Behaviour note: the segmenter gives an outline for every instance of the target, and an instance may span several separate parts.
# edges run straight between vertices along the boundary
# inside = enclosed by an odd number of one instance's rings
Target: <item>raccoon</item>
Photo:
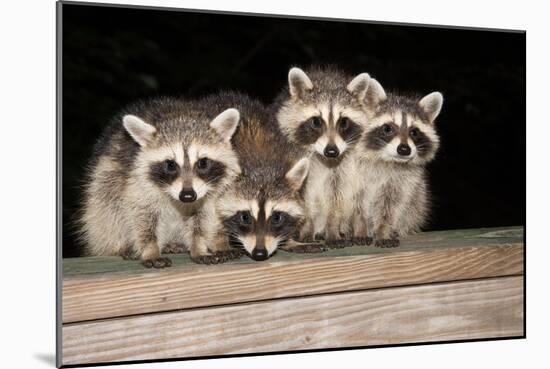
[[[224,251],[231,257],[223,243],[217,244],[213,242],[215,233],[205,220],[214,210],[216,197],[240,172],[237,157],[232,149],[230,141],[241,118],[238,110],[231,108],[212,114],[211,106],[199,101],[186,101],[169,98],[160,98],[134,104],[115,117],[96,145],[84,188],[84,200],[80,219],[81,237],[88,255],[118,255],[131,259],[140,259],[146,267],[162,268],[171,265],[171,260],[160,255],[164,252],[182,252],[186,247],[192,258],[201,262],[217,260]]]
[[[359,239],[374,238],[376,247],[395,247],[399,245],[399,238],[419,230],[426,222],[429,210],[430,198],[425,167],[434,157],[439,147],[439,137],[435,129],[435,121],[441,110],[444,98],[440,92],[434,92],[422,97],[415,97],[386,93],[378,81],[371,79],[366,95],[367,107],[366,114],[369,120],[369,128],[365,131],[355,152],[359,169],[357,175],[364,181],[359,192],[355,193],[359,205],[353,219],[354,237]]]
[[[359,179],[355,174],[355,161],[350,153],[358,141],[368,121],[364,113],[366,93],[370,79],[368,73],[362,73],[353,78],[331,67],[316,67],[307,72],[295,67],[290,69],[288,76],[288,88],[279,95],[274,104],[277,111],[277,120],[281,130],[291,142],[309,150],[311,154],[311,167],[305,188],[306,220],[298,235],[301,242],[311,242],[323,238],[328,247],[342,247],[351,232],[349,222],[353,213],[353,188],[358,186],[354,183]]]
[[[265,260],[275,253],[279,247],[288,247],[287,241],[304,221],[304,203],[302,187],[309,170],[309,160],[305,151],[290,143],[279,130],[274,119],[274,115],[261,103],[242,94],[228,93],[217,96],[211,103],[221,109],[234,105],[241,113],[241,121],[232,139],[232,145],[238,157],[241,172],[235,180],[219,198],[217,208],[231,247],[243,250],[253,259],[257,261]]]

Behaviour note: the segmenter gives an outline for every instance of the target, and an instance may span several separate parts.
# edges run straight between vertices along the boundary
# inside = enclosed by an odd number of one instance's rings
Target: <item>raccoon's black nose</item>
[[[254,260],[259,261],[267,260],[268,256],[267,250],[262,248],[262,249],[255,248],[252,252],[252,254],[251,255]]]
[[[324,150],[324,155],[327,157],[332,157],[330,158],[338,157],[340,153],[338,149],[335,145],[330,145],[330,144],[326,146]]]
[[[184,189],[180,192],[179,197],[180,201],[185,202],[192,202],[196,200],[197,196],[196,192],[192,189]]]
[[[411,147],[406,144],[399,144],[397,148],[397,153],[402,156],[409,156],[411,153]]]

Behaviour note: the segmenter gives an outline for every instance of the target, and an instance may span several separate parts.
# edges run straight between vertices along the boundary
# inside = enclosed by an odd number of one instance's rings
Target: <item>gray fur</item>
[[[369,124],[354,154],[357,165],[357,175],[362,178],[362,184],[354,189],[355,200],[358,204],[354,210],[352,221],[355,238],[373,237],[377,246],[398,245],[398,238],[419,231],[426,223],[429,215],[430,197],[425,167],[434,157],[439,145],[439,139],[434,126],[434,120],[441,108],[442,98],[440,93],[432,94],[429,100],[430,104],[420,104],[421,96],[408,96],[386,93],[377,81],[371,80],[374,87],[371,92],[365,113],[369,120]],[[407,156],[400,156],[395,148],[400,144],[407,144],[411,149],[411,154]],[[386,137],[381,135],[383,126],[388,125],[400,128]],[[418,129],[421,133],[415,133],[415,140],[411,134],[412,129]],[[380,140],[374,137],[381,134]]]
[[[280,131],[275,121],[273,112],[257,101],[239,93],[224,93],[215,96],[211,103],[221,109],[234,105],[241,113],[241,122],[232,140],[233,147],[238,157],[242,172],[218,199],[218,210],[221,220],[226,224],[225,231],[230,238],[240,243],[249,254],[261,243],[266,247],[270,255],[274,253],[279,245],[284,244],[290,235],[296,231],[296,227],[302,223],[304,202],[303,198],[302,183],[304,177],[307,173],[308,165],[298,168],[297,163],[307,155],[306,151],[290,142]],[[250,205],[261,207],[260,211],[269,216],[267,206],[286,206],[292,204],[296,223],[278,234],[270,233],[268,228],[257,229],[254,233],[245,234],[229,220],[240,211],[250,210]],[[251,241],[246,243],[246,236]]]
[[[286,88],[275,100],[273,107],[277,112],[277,118],[280,129],[290,141],[303,147],[310,152],[311,166],[304,192],[306,204],[306,221],[300,232],[299,241],[312,241],[318,236],[329,241],[340,240],[352,231],[348,221],[353,213],[353,188],[355,160],[351,154],[358,137],[354,135],[346,136],[338,129],[339,119],[343,117],[351,119],[358,134],[367,126],[367,119],[364,112],[367,108],[365,99],[369,76],[365,73],[355,77],[348,75],[333,67],[314,67],[304,72],[311,84],[306,81]],[[314,143],[304,143],[300,127],[314,116],[322,116],[325,124],[325,133]],[[337,144],[340,155],[336,158],[328,158],[322,154],[330,142]],[[289,83],[303,74],[293,73],[294,67],[289,74]],[[309,88],[300,90],[301,85]]]
[[[80,219],[80,235],[88,255],[120,255],[131,258],[140,258],[148,266],[163,267],[171,264],[159,255],[166,245],[186,245],[192,256],[204,255],[214,251],[205,247],[196,239],[212,236],[202,220],[203,214],[209,211],[219,192],[230,183],[240,170],[231,146],[209,123],[222,111],[215,111],[203,101],[186,101],[169,98],[159,98],[131,105],[115,117],[96,145],[84,186],[84,199]],[[194,183],[199,181],[189,166],[189,147],[208,147],[222,151],[223,162],[227,169],[224,176],[214,184],[204,184],[201,189],[203,196],[193,203],[183,203],[177,199],[178,184],[181,178],[177,177],[169,185],[153,182],[152,164],[181,156],[187,158],[179,169],[181,177],[185,176],[185,183]],[[138,136],[133,138],[123,126],[122,121],[129,113],[154,128],[154,134],[146,140],[139,140],[141,132],[134,124],[138,120],[131,118],[126,127]]]

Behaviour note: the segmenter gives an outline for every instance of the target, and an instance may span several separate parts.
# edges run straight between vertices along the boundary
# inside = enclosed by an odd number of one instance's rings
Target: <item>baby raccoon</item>
[[[273,117],[261,103],[241,94],[223,94],[216,97],[211,103],[221,109],[230,106],[236,107],[241,113],[241,122],[232,140],[233,147],[238,156],[242,172],[218,200],[218,209],[230,244],[235,248],[244,250],[253,259],[259,261],[267,259],[281,246],[286,246],[289,238],[303,222],[304,208],[302,186],[308,173],[309,159],[305,158],[306,152],[289,143],[278,129]]]
[[[399,245],[399,237],[418,231],[425,222],[428,215],[429,194],[425,170],[425,165],[433,159],[439,145],[439,139],[434,124],[442,106],[443,98],[441,93],[434,92],[422,98],[409,97],[386,93],[377,80],[371,79],[366,97],[368,107],[369,125],[357,147],[356,154],[360,170],[357,175],[363,179],[362,189],[356,195],[359,205],[353,221],[354,237],[360,239],[374,237],[376,247],[394,247]]]
[[[289,87],[278,98],[273,106],[278,109],[277,118],[280,128],[290,141],[311,151],[311,168],[305,187],[306,221],[300,232],[299,241],[310,242],[323,237],[328,247],[341,247],[352,230],[349,224],[353,211],[353,194],[354,182],[359,179],[355,174],[355,162],[350,152],[360,138],[362,132],[368,121],[363,112],[366,108],[364,100],[370,78],[367,73],[360,74],[353,79],[334,69],[328,68],[315,68],[307,73],[298,68],[291,68],[288,77]]]
[[[171,260],[160,256],[162,252],[182,252],[187,247],[193,259],[208,262],[209,258],[219,258],[219,253],[224,251],[224,246],[213,243],[215,233],[203,219],[213,211],[217,194],[235,178],[240,171],[237,158],[231,147],[230,141],[241,117],[237,109],[232,108],[212,114],[210,106],[201,102],[189,102],[167,98],[162,98],[136,104],[128,108],[112,122],[96,145],[84,192],[84,202],[80,222],[82,239],[89,255],[120,255],[125,258],[140,259],[145,266],[159,268],[171,265]]]

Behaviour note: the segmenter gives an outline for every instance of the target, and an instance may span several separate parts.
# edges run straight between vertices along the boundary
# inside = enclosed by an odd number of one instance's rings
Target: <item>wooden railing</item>
[[[63,314],[62,355],[63,365],[76,364],[207,356],[261,352],[274,352],[450,340],[523,336],[523,272],[524,258],[523,227],[508,227],[423,233],[403,240],[401,246],[394,249],[354,246],[318,254],[294,254],[281,251],[266,262],[255,262],[245,257],[237,261],[209,267],[192,263],[187,255],[172,256],[173,267],[163,270],[144,269],[140,264],[113,257],[63,259]]]

